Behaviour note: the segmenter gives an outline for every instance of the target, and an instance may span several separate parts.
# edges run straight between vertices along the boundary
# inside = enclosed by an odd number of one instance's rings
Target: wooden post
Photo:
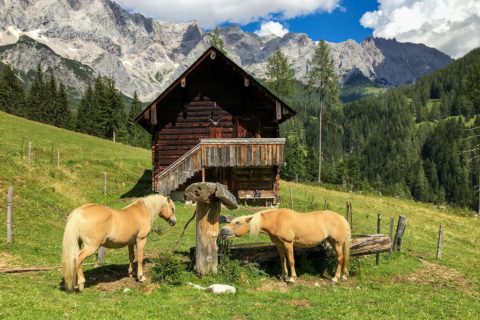
[[[104,186],[103,191],[104,195],[107,195],[107,174],[108,173],[104,172]]]
[[[195,183],[186,188],[185,193],[185,198],[189,200],[196,201],[196,214],[197,218],[196,233],[195,270],[198,275],[202,276],[211,273],[216,273],[218,265],[218,251],[217,240],[219,233],[219,220],[222,203],[229,209],[234,209],[238,207],[236,199],[228,190],[226,186],[218,183],[202,182],[200,183]]]
[[[114,129],[113,134],[113,141],[115,144],[116,140],[116,133]]]
[[[476,215],[477,218],[480,214],[480,176],[479,174],[478,181],[478,193],[479,191],[478,200],[478,207]]]
[[[202,182],[205,182],[206,178],[206,176],[205,167],[202,167],[201,175],[202,177]]]
[[[353,215],[352,204],[351,202],[347,202],[347,206],[348,218],[347,220],[349,223],[351,231],[352,234],[353,232]]]
[[[437,246],[437,250],[436,257],[437,259],[441,259],[443,246],[443,227],[441,224],[439,228],[439,233]]]
[[[98,251],[97,255],[97,259],[96,266],[104,264],[105,260],[105,257],[107,249],[103,246],[101,246]]]
[[[28,165],[32,165],[31,164],[32,153],[31,155],[32,148],[32,144],[33,143],[29,142],[28,147]]]
[[[328,208],[328,203],[326,199],[324,202],[324,210],[327,210]]]
[[[294,207],[293,200],[292,191],[291,187],[289,187],[290,199],[291,208],[293,211]]]
[[[57,151],[57,169],[60,169],[60,153],[61,152]]]
[[[404,234],[406,227],[407,217],[405,216],[399,216],[398,222],[397,224],[397,228],[393,245],[393,251],[397,251],[400,252]]]
[[[379,213],[377,217],[377,234],[381,234],[381,214]],[[378,253],[376,253],[376,265],[378,266],[380,262],[380,254]]]
[[[392,242],[392,247],[391,245],[389,252],[389,254],[390,256],[393,250],[393,239],[394,223],[394,218],[390,218],[390,229],[389,236]]]
[[[13,188],[9,186],[8,190],[7,203],[7,243],[13,243],[14,241],[13,228]]]

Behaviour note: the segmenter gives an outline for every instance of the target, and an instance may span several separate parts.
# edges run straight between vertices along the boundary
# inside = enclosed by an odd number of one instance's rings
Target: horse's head
[[[166,204],[164,205],[159,213],[160,216],[170,224],[170,226],[174,226],[176,223],[175,209],[175,205],[173,201],[168,197],[167,196]]]
[[[248,232],[250,231],[250,221],[251,221],[253,217],[251,216],[243,216],[234,219],[228,224],[223,227],[220,232],[221,236],[226,238],[229,237],[240,237],[244,235]]]

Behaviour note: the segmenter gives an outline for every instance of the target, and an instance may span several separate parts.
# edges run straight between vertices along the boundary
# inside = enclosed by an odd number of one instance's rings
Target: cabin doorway
[[[234,129],[234,137],[237,138],[260,138],[260,122],[256,119],[239,119],[237,118],[235,122]]]

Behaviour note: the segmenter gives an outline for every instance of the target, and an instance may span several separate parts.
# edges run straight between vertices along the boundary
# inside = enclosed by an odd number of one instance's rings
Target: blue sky
[[[279,20],[289,31],[308,34],[314,40],[326,40],[332,42],[339,42],[349,39],[353,39],[359,42],[372,35],[372,29],[363,27],[360,23],[361,17],[368,11],[372,11],[376,9],[378,5],[376,0],[345,0],[340,3],[341,6],[330,13],[326,12],[313,13],[305,16],[301,16],[286,20]],[[242,28],[247,31],[254,32],[260,28],[261,20],[242,26]],[[275,21],[275,17],[271,20]]]
[[[422,43],[440,50],[455,58],[462,56],[480,45],[480,0],[176,0],[172,1],[162,0],[115,0],[127,10],[165,21],[178,23],[195,21],[206,30],[219,26],[238,24],[245,30],[262,35],[272,34],[282,36],[288,32],[306,33],[314,40],[322,39],[333,42],[338,42],[353,39],[359,42],[371,35],[386,38],[395,38],[401,42]]]

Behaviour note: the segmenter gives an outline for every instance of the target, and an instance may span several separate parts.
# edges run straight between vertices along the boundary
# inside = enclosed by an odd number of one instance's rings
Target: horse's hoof
[[[348,279],[349,278],[345,275],[344,274],[341,278],[342,281],[347,281]]]
[[[286,283],[289,284],[293,285],[295,283],[295,279],[291,277],[286,279]]]
[[[139,282],[144,283],[142,282],[146,281],[146,277],[142,275],[142,277],[141,275],[138,279]]]
[[[133,273],[128,273],[128,277],[132,278],[133,277]]]
[[[334,284],[338,283],[338,278],[336,277],[332,278],[331,280]]]
[[[82,283],[78,285],[78,291],[80,292],[84,291],[84,283]]]

